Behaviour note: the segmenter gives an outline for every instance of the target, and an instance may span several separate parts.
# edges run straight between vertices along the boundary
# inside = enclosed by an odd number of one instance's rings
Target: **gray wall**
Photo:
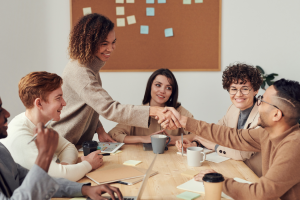
[[[69,0],[33,0],[29,1],[15,0],[1,1],[0,14],[0,22],[1,26],[0,37],[0,65],[1,69],[0,78],[0,95],[5,106],[11,113],[12,117],[25,110],[18,96],[17,84],[21,77],[32,71],[45,70],[61,74],[68,60],[67,49],[70,28],[69,5]],[[238,61],[262,66],[267,73],[276,72],[282,77],[299,81],[300,63],[299,57],[300,53],[300,15],[299,11],[300,5],[300,0],[254,0],[250,1],[232,0],[223,0],[222,15],[222,59],[221,66],[223,71],[228,64]],[[195,118],[211,122],[215,122],[223,116],[230,104],[228,93],[222,89],[222,72],[174,72],[179,84],[179,99],[184,107],[194,114]],[[119,73],[100,73],[103,81],[103,86],[111,95],[115,99],[125,104],[141,104],[144,93],[146,82],[151,72],[121,72]],[[108,132],[116,123],[102,119],[104,127]],[[168,66],[156,66],[159,68]]]

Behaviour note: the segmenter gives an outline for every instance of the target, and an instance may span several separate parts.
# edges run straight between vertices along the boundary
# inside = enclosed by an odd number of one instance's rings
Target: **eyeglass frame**
[[[253,87],[249,89],[249,88],[248,86],[242,86],[242,88],[245,87],[247,87],[249,90],[249,93],[248,94],[244,94],[241,90],[242,89],[237,89],[237,90],[235,94],[231,94],[229,91],[230,91],[230,87],[228,90],[229,94],[232,95],[236,95],[238,92],[239,91],[244,95],[248,95],[253,88]]]
[[[284,116],[284,114],[282,110],[275,105],[269,103],[263,100],[262,101],[263,97],[264,96],[260,95],[257,97],[257,103],[256,101],[257,105],[257,106],[261,105],[261,101],[262,102],[266,103],[276,108],[282,112],[282,116]]]

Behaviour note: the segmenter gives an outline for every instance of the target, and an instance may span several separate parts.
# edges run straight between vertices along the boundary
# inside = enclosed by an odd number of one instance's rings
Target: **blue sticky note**
[[[165,34],[165,37],[169,37],[173,36],[173,28],[169,28],[164,30]]]
[[[147,7],[146,10],[146,16],[155,16],[155,9],[151,7]]]
[[[149,34],[149,26],[145,25],[141,25],[140,28],[140,34]]]
[[[146,3],[149,4],[154,4],[155,2],[155,0],[146,0]]]
[[[203,0],[195,0],[195,3],[203,3]]]
[[[166,3],[166,0],[158,0],[159,5],[161,3]]]

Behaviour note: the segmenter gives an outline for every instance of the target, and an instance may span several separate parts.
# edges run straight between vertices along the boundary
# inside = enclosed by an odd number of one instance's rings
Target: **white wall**
[[[67,49],[70,28],[69,7],[69,0],[26,0],[1,1],[0,14],[0,23],[1,27],[0,36],[0,64],[1,68],[0,79],[0,95],[5,106],[10,112],[13,117],[24,110],[17,93],[17,84],[20,78],[31,71],[44,70],[61,74],[68,60]],[[300,5],[300,0],[254,0],[250,1],[236,0],[223,0],[222,17],[222,71],[230,63],[238,61],[262,66],[267,73],[276,72],[282,77],[300,81],[299,75],[300,53],[300,15],[299,11]],[[222,117],[230,103],[227,92],[222,89],[221,72],[174,72],[179,84],[179,99],[184,107],[194,114],[195,118],[205,120],[209,122],[215,122]],[[119,73],[101,73],[104,88],[110,93],[113,98],[125,104],[140,104],[143,98],[146,82],[151,73],[147,72],[121,72]],[[111,129],[115,123],[102,119],[104,126],[107,131]]]

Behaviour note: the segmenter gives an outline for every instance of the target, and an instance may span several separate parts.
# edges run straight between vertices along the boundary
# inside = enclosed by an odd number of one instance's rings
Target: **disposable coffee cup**
[[[160,154],[164,153],[165,147],[170,143],[171,139],[170,137],[165,135],[161,135],[157,134],[158,135],[152,135],[151,138],[152,149],[155,154]],[[168,138],[168,143],[167,141]]]
[[[220,200],[221,198],[222,189],[224,180],[224,177],[221,175],[223,174],[215,173],[209,173],[204,175],[203,180],[205,191],[205,200]]]
[[[206,159],[206,154],[204,153],[204,149],[200,147],[188,147],[187,150],[187,160],[188,166],[195,167],[200,167],[202,164]]]

